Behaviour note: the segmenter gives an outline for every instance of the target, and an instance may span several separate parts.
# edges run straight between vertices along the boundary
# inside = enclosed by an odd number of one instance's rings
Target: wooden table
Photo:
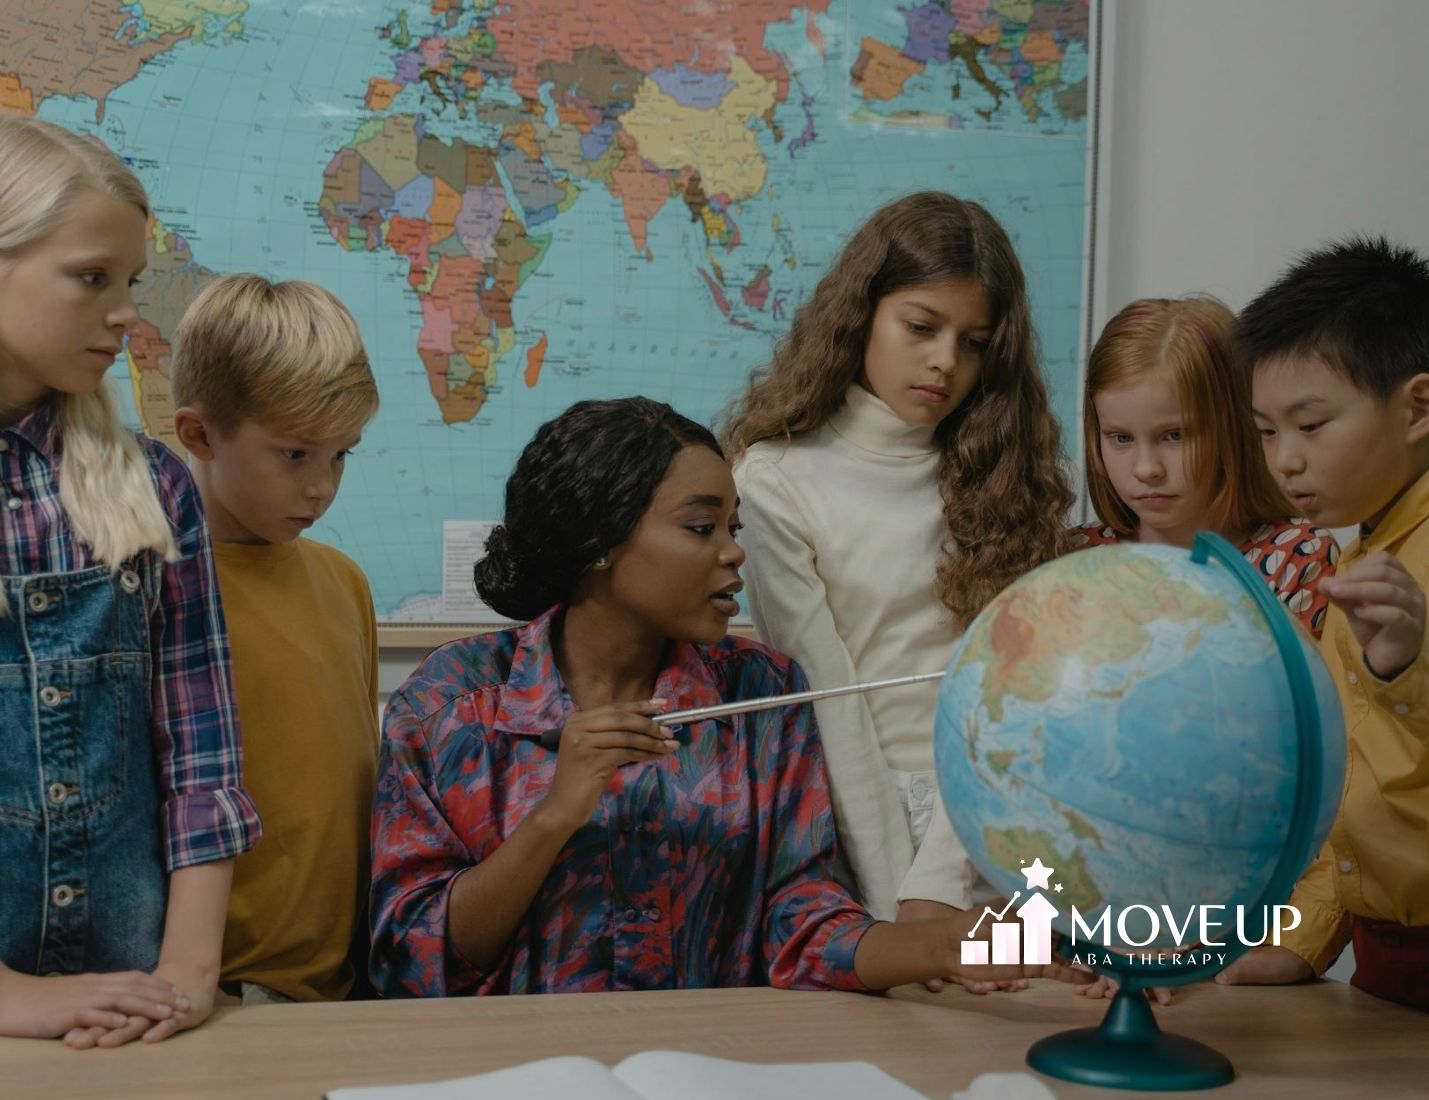
[[[643,1049],[675,1049],[746,1061],[869,1060],[931,1097],[943,1100],[981,1073],[1025,1071],[1024,1055],[1031,1042],[1059,1030],[1093,1025],[1105,1008],[1052,983],[1036,983],[1030,991],[978,998],[956,989],[937,995],[906,988],[886,997],[757,989],[514,997],[220,1009],[203,1028],[152,1047],[134,1045],[110,1051],[72,1052],[56,1042],[0,1039],[0,1094],[5,1097],[86,1098],[320,1098],[324,1090],[344,1085],[411,1082],[469,1075],[555,1054],[582,1054],[612,1064]],[[1210,1044],[1233,1059],[1239,1078],[1216,1097],[1423,1097],[1429,1089],[1429,1015],[1387,1004],[1337,981],[1270,989],[1199,986],[1177,992],[1177,1003],[1157,1013],[1162,1026]],[[1041,1078],[1059,1098],[1132,1096]]]

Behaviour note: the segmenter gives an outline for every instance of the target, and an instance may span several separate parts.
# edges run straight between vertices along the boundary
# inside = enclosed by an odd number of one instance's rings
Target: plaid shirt
[[[262,833],[257,810],[241,784],[242,757],[226,631],[200,497],[185,464],[158,442],[141,438],[160,501],[174,534],[181,560],[163,564],[154,552],[146,552],[154,567],[139,569],[148,611],[153,675],[150,718],[160,788],[168,870],[231,857],[252,847]],[[82,571],[98,564],[75,532],[60,502],[58,482],[62,444],[53,402],[46,401],[0,435],[0,573],[11,576]]]
[[[447,908],[452,884],[461,872],[490,856],[544,798],[553,780],[557,756],[539,743],[542,730],[563,725],[573,707],[552,659],[549,612],[523,627],[459,640],[438,649],[392,698],[387,711],[373,823],[372,975],[381,992],[408,996],[744,986],[862,989],[852,965],[857,944],[874,920],[834,879],[835,829],[818,731],[808,704],[701,721],[680,732],[681,749],[658,761],[619,767],[592,817],[564,846],[499,961],[484,972],[461,957],[447,939]],[[729,637],[713,645],[671,644],[654,693],[679,709],[808,689],[804,675],[790,659],[751,641]]]

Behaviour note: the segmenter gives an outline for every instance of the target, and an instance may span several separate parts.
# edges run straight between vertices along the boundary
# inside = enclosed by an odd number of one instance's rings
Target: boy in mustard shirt
[[[1429,577],[1429,262],[1386,241],[1353,239],[1306,256],[1242,312],[1235,335],[1253,369],[1253,404],[1270,468],[1299,513],[1326,527],[1359,525],[1359,533],[1321,589],[1332,601],[1320,646],[1341,698],[1348,736],[1348,772],[1341,810],[1326,847],[1302,877],[1291,899],[1303,921],[1276,946],[1256,948],[1217,977],[1222,984],[1294,982],[1323,973],[1352,938],[1357,966],[1351,982],[1377,996],[1429,1010],[1429,654],[1425,647],[1425,588]]]
[[[264,841],[236,862],[224,939],[221,987],[248,1002],[342,1000],[365,973],[367,930],[362,916],[369,877],[369,825],[378,747],[376,622],[369,587],[358,566],[338,550],[299,536],[333,504],[348,456],[378,407],[377,390],[356,323],[339,301],[314,283],[273,283],[255,275],[230,275],[213,282],[194,300],[175,333],[171,363],[177,434],[190,454],[212,534],[215,562],[230,638],[248,786],[265,823]]]

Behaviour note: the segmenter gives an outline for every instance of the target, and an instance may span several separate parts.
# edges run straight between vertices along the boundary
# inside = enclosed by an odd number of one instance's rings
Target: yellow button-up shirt
[[[1301,910],[1302,924],[1280,940],[1322,974],[1349,941],[1353,915],[1407,925],[1429,925],[1429,644],[1422,648],[1415,662],[1389,682],[1381,681],[1368,669],[1342,609],[1330,607],[1320,648],[1341,699],[1348,739],[1346,786],[1340,812],[1323,850],[1298,883],[1290,902]],[[1429,476],[1424,474],[1408,489],[1374,530],[1353,542],[1341,556],[1338,571],[1342,576],[1369,553],[1382,550],[1396,556],[1423,589],[1429,585]]]

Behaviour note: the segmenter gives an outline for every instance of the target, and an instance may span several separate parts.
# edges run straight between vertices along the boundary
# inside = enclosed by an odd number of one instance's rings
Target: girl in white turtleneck
[[[1073,497],[1060,468],[1059,434],[1039,371],[1023,275],[1006,233],[981,205],[926,191],[882,207],[851,239],[731,413],[724,435],[738,484],[750,607],[761,638],[799,661],[815,688],[943,669],[962,627],[1004,586],[1064,548],[1063,522]],[[936,801],[932,740],[936,683],[824,700],[814,705],[826,754],[840,841],[862,899],[876,916],[908,918],[970,907],[976,874]],[[980,992],[993,984],[963,982]]]

